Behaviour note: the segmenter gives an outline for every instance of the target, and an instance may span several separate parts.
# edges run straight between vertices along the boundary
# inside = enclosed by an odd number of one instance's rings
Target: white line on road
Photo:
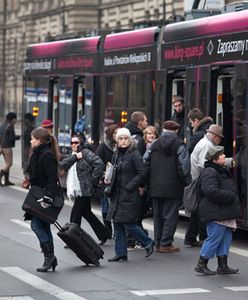
[[[238,286],[234,287],[224,287],[224,289],[230,290],[235,292],[242,291],[248,291],[248,286]]]
[[[132,293],[136,295],[137,296],[144,296],[151,295],[149,296],[162,295],[167,295],[184,294],[188,294],[205,293],[209,293],[210,291],[205,289],[199,288],[187,288],[183,289],[173,289],[155,290],[145,290],[129,291]]]
[[[64,300],[86,300],[86,299],[75,294],[67,291],[48,282],[17,267],[2,267],[1,270],[24,282],[33,287],[45,293],[47,293],[59,299]]]
[[[33,300],[35,299],[28,296],[11,296],[9,297],[0,297],[0,300]]]
[[[0,300],[33,300],[35,299],[28,296],[11,296],[9,297],[0,297]]]

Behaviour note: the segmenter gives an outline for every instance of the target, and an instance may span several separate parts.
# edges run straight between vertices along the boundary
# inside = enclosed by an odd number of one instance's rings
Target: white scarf
[[[70,169],[68,171],[66,184],[67,186],[67,195],[69,199],[77,197],[82,196],[82,194],[79,181],[77,174],[76,163],[74,163]]]

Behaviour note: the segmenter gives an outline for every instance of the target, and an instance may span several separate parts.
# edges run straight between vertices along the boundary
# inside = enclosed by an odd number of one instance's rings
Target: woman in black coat
[[[117,170],[112,193],[110,200],[110,205],[107,218],[114,221],[114,227],[116,239],[115,240],[115,256],[109,260],[110,262],[123,261],[127,261],[127,253],[126,230],[130,232],[142,245],[146,250],[146,257],[148,257],[152,254],[154,243],[145,233],[141,227],[137,224],[140,220],[140,216],[142,205],[139,193],[139,188],[145,185],[145,169],[142,158],[137,149],[134,149],[130,132],[127,128],[121,128],[116,132],[117,148],[117,154],[114,154],[113,161],[117,168]]]
[[[208,275],[214,275],[216,272],[209,270],[207,266],[208,260],[217,255],[218,263],[217,274],[233,274],[238,272],[238,269],[233,269],[227,266],[227,259],[232,239],[232,233],[236,228],[236,219],[240,213],[240,204],[237,189],[229,171],[224,167],[225,161],[224,148],[221,146],[212,146],[208,151],[206,155],[206,159],[204,171],[200,176],[200,180],[199,184],[201,196],[201,200],[199,206],[199,212],[200,220],[206,223],[207,229],[207,238],[204,242],[200,252],[200,257],[197,265],[194,271]]]
[[[31,146],[33,151],[30,160],[28,170],[30,177],[30,182],[31,186],[36,185],[46,190],[45,198],[52,198],[56,195],[60,196],[60,189],[58,185],[58,171],[57,158],[58,156],[55,138],[49,134],[45,129],[38,127],[31,132]],[[51,231],[50,224],[35,216],[31,216],[31,229],[36,235],[40,243],[41,248],[45,258],[43,266],[37,269],[38,272],[45,272],[52,268],[53,272],[57,265],[57,259],[54,253],[53,237]],[[30,217],[26,215],[26,220]]]

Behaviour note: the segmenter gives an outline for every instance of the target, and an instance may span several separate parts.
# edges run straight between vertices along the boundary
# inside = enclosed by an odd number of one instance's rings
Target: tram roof
[[[28,49],[27,50],[27,57],[44,57],[59,56],[65,54],[88,53],[92,54],[97,52],[98,45],[100,38],[100,36],[96,36],[98,37],[93,37],[74,39],[51,42],[48,42],[36,44],[29,45]]]
[[[104,45],[103,47],[104,51],[118,50],[137,47],[146,46],[153,46],[156,41],[156,35],[158,28],[159,27],[151,27],[149,28],[141,29],[112,34],[107,35],[105,38]]]
[[[164,28],[163,39],[166,42],[170,42],[178,40],[183,40],[206,36],[244,31],[248,29],[248,10],[244,10],[244,11],[228,13],[223,14],[194,20],[176,23],[168,25]]]

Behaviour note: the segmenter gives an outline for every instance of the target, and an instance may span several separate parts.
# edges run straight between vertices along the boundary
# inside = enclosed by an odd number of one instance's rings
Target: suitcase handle
[[[54,224],[57,229],[62,232],[63,231],[63,227],[56,221],[55,220]]]

